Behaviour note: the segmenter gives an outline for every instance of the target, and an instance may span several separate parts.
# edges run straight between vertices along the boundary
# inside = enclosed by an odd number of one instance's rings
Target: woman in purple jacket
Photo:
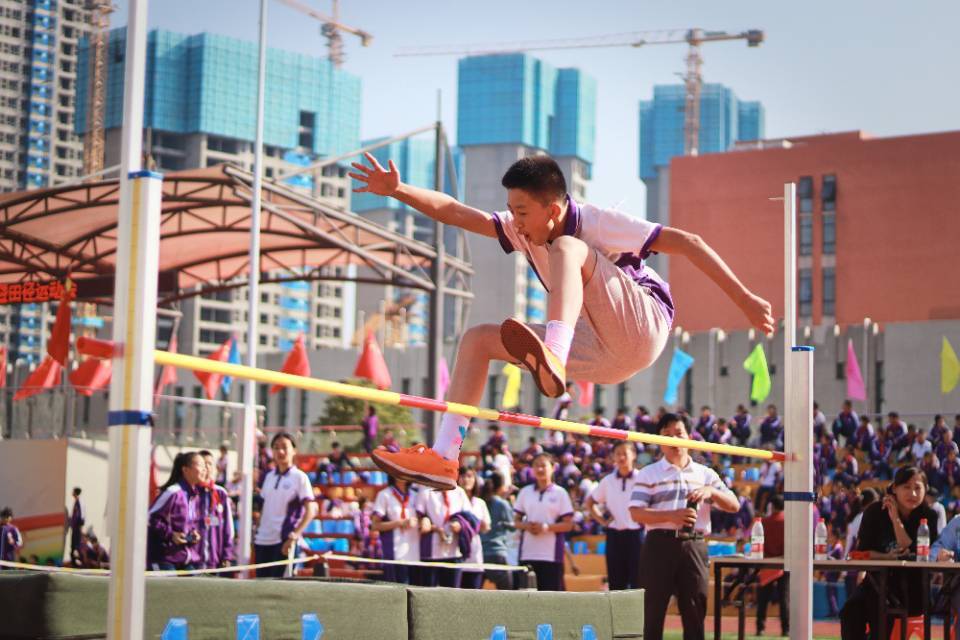
[[[206,480],[206,466],[202,457],[195,451],[176,455],[170,478],[160,489],[160,493],[150,509],[148,527],[148,565],[150,569],[160,570],[201,568],[203,564],[201,539],[202,541],[203,517],[201,505],[201,484]]]

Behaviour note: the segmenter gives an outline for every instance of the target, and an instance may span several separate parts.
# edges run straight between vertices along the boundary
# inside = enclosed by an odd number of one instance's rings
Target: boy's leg
[[[446,412],[442,417],[440,427],[433,448],[414,447],[391,453],[381,448],[373,451],[373,459],[382,469],[395,476],[442,490],[450,490],[456,486],[459,454],[470,418]],[[475,406],[480,404],[491,360],[511,360],[500,339],[500,326],[492,324],[474,326],[465,333],[459,347],[447,395],[447,401]]]
[[[547,322],[545,334],[542,341],[530,328],[518,321],[511,319],[501,325],[502,342],[513,358],[531,371],[540,391],[549,397],[559,397],[563,393],[566,380],[566,366],[574,334],[574,329],[583,307],[584,285],[592,276],[597,264],[596,252],[579,239],[572,236],[562,236],[549,244],[549,261],[552,287],[548,297]]]

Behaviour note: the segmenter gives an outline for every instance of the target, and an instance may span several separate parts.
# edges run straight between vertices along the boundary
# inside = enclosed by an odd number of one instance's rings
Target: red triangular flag
[[[195,377],[200,381],[204,388],[208,399],[215,399],[217,391],[219,388],[223,377],[222,374],[209,373],[198,371],[194,371]],[[229,353],[233,338],[232,337],[227,339],[220,348],[209,356],[208,359],[222,362],[226,362],[229,357]]]
[[[69,350],[69,341],[71,326],[70,302],[74,296],[74,290],[72,282],[68,276],[63,295],[60,300],[54,324],[47,345],[47,353],[62,366],[66,366]]]
[[[170,384],[176,383],[177,375],[176,368],[172,365],[166,365],[162,368],[155,392],[158,395],[162,393],[163,388]],[[168,352],[171,353],[177,353],[177,336],[174,334],[169,341]]]
[[[584,407],[588,407],[592,405],[594,401],[594,393],[595,385],[591,382],[584,382],[578,381],[577,385],[579,389],[578,405]]]
[[[45,388],[50,388],[59,384],[62,367],[59,363],[48,355],[41,363],[27,378],[23,383],[14,396],[14,401],[35,395],[42,392]]]
[[[282,367],[282,372],[294,375],[309,377],[311,372],[303,335],[302,332],[298,337],[294,345],[288,355]],[[272,386],[270,390],[270,394],[278,393],[283,386],[278,384]]]
[[[7,364],[7,350],[5,346],[0,346],[0,388],[6,388]]]
[[[96,358],[86,358],[78,368],[70,373],[68,377],[78,394],[89,397],[93,395],[93,391],[100,389],[108,385],[112,374],[112,365],[111,360],[103,360]]]
[[[148,490],[148,496],[149,494],[148,504],[152,505],[159,493],[159,485],[156,479],[156,472],[155,453],[156,447],[151,448],[150,461],[149,477]]]
[[[392,383],[386,363],[372,331],[367,333],[362,352],[355,367],[354,376],[368,379],[381,389],[388,389]]]

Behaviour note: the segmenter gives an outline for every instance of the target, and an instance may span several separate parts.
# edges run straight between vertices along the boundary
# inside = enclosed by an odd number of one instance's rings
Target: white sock
[[[573,327],[561,321],[555,320],[550,320],[546,326],[546,332],[544,342],[553,354],[557,356],[564,365],[566,365],[574,333]]]
[[[457,460],[459,455],[469,422],[470,418],[451,413],[445,413],[442,417],[439,431],[432,449],[447,460]]]

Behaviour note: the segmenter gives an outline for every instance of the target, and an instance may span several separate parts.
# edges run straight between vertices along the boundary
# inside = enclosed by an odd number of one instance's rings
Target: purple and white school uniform
[[[420,535],[418,527],[407,527],[394,529],[380,532],[380,540],[384,560],[420,561]],[[417,515],[414,495],[409,492],[405,493],[390,485],[377,493],[374,501],[373,514],[377,516],[384,522],[397,522]]]
[[[265,546],[282,544],[296,527],[304,515],[307,503],[314,501],[313,489],[307,474],[295,466],[291,466],[284,473],[274,469],[267,473],[261,486],[261,495],[263,503],[259,525],[254,540],[255,545]]]
[[[215,484],[210,487],[203,487],[201,497],[203,520],[203,565],[207,568],[216,568],[235,561],[235,550],[234,546],[235,534],[232,507],[232,503],[226,490],[220,486]]]
[[[440,491],[429,488],[424,488],[419,491],[416,500],[416,510],[419,517],[427,517],[435,527],[444,527],[455,513],[471,510],[469,499],[461,486],[449,491]],[[453,534],[451,542],[445,541],[439,532],[435,531],[420,538],[420,557],[424,560],[444,560],[457,559],[462,557],[457,540],[457,536]]]
[[[597,252],[597,267],[583,289],[583,310],[577,322],[566,369],[568,378],[605,384],[621,382],[653,363],[665,346],[674,314],[674,305],[667,283],[644,263],[663,226],[611,209],[604,209],[588,204],[579,204],[567,195],[567,214],[561,235],[575,236]],[[493,220],[500,245],[506,253],[521,251],[547,291],[551,289],[548,246],[532,245],[518,230],[511,211],[493,212]],[[530,324],[530,328],[543,338],[546,325]]]
[[[149,511],[148,530],[148,566],[157,570],[161,564],[170,564],[179,567],[189,565],[200,568],[203,564],[202,549],[202,512],[200,490],[182,481],[169,487],[157,497]],[[173,541],[173,535],[176,532],[186,535],[189,542],[182,544]]]
[[[555,483],[551,484],[541,492],[535,484],[527,485],[519,492],[514,507],[514,513],[525,517],[526,521],[553,524],[565,517],[573,514],[573,506],[567,491]],[[565,535],[550,532],[535,534],[524,530],[521,534],[519,553],[519,561],[533,561],[563,563]]]
[[[17,552],[23,545],[23,538],[18,528],[11,523],[0,526],[0,560],[13,562],[17,560]],[[5,567],[0,567],[0,569],[5,569]]]

